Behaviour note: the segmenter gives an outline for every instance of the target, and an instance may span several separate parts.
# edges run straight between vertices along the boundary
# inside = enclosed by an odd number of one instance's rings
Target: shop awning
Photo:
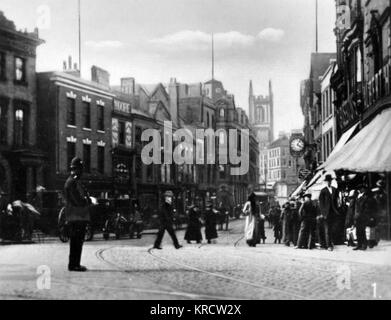
[[[336,156],[338,156],[338,154],[352,136],[359,123],[357,123],[344,133],[335,146],[330,154],[328,158],[323,164],[318,167],[318,171],[327,167],[329,163],[331,163]]]
[[[306,192],[310,193],[312,195],[312,199],[314,200],[318,200],[320,193],[320,192],[323,188],[327,186],[327,184],[325,180],[326,175],[330,175],[333,177],[332,186],[336,188],[338,188],[338,184],[336,180],[336,176],[335,172],[322,170],[323,171],[318,171],[313,180],[308,185],[308,189],[307,187]]]
[[[307,184],[307,183],[305,180],[301,185],[297,187],[297,188],[289,197],[295,198],[296,197],[303,191]]]
[[[391,172],[391,109],[387,109],[377,116],[341,149],[330,159],[326,163],[326,170],[345,170],[355,172]]]

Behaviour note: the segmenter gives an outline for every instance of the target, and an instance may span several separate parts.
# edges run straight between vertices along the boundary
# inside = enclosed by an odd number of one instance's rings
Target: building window
[[[75,103],[75,99],[69,98],[67,98],[67,124],[70,125],[75,126],[76,124],[76,120]]]
[[[141,127],[137,126],[136,125],[135,132],[135,143],[141,145],[142,129]]]
[[[210,117],[208,112],[207,114],[207,128],[211,127],[210,126]]]
[[[220,117],[224,118],[225,116],[225,111],[222,107],[220,110]]]
[[[99,173],[104,174],[105,160],[105,147],[101,146],[98,146],[97,151],[97,164],[98,168],[97,168]]]
[[[7,140],[7,124],[8,120],[7,113],[8,112],[7,103],[6,101],[0,99],[0,144],[6,144]]]
[[[119,144],[121,145],[125,145],[126,139],[126,133],[125,126],[125,122],[120,121],[119,124],[119,130],[118,128],[119,132],[118,134]]]
[[[25,59],[24,59],[20,57],[15,57],[15,80],[19,82],[25,82],[26,80],[26,64]]]
[[[103,131],[105,131],[104,114],[104,107],[100,105],[99,104],[97,112],[98,130]]]
[[[68,142],[67,145],[67,167],[69,167],[73,158],[75,158],[76,154],[76,143],[72,142]]]
[[[4,52],[0,52],[0,80],[5,80],[6,78],[6,56]]]
[[[91,128],[91,110],[90,103],[88,102],[83,102],[83,127],[89,129]]]
[[[17,109],[15,112],[14,132],[14,141],[15,145],[20,146],[24,145],[25,129],[24,109]]]
[[[86,173],[90,173],[91,171],[91,145],[85,144],[83,144],[83,156],[84,170]]]
[[[225,179],[226,177],[225,171],[225,167],[222,165],[220,165],[219,168],[219,178],[221,179]]]

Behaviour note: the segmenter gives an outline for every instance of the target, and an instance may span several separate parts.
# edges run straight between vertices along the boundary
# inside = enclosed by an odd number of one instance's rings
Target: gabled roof
[[[332,59],[336,59],[336,53],[312,53],[311,56],[311,63],[310,78],[314,80],[319,80],[319,77],[323,76],[325,72],[328,68],[330,64],[330,60]]]

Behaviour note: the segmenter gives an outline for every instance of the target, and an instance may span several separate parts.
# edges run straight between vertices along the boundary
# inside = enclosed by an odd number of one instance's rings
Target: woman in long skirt
[[[214,210],[212,202],[208,202],[206,207],[205,216],[205,237],[207,240],[209,245],[213,240],[218,238],[217,227],[217,215],[218,211]]]
[[[244,207],[243,212],[246,216],[245,229],[245,239],[247,243],[250,247],[256,247],[258,240],[258,228],[256,198],[255,194],[253,192],[249,197]]]
[[[197,243],[201,243],[202,241],[201,227],[202,225],[200,219],[200,212],[198,208],[193,205],[188,209],[189,213],[188,220],[188,224],[187,229],[185,235],[185,239],[190,245],[191,241],[196,241]]]

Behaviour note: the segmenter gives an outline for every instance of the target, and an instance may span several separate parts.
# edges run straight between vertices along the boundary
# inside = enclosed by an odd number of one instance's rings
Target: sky
[[[303,118],[300,108],[300,81],[308,77],[311,52],[315,51],[315,0],[85,0],[81,0],[82,22],[82,76],[89,80],[91,66],[96,65],[109,71],[112,85],[120,84],[120,77],[134,77],[138,83],[149,84],[162,82],[167,83],[172,77],[183,83],[204,82],[211,79],[211,34],[215,39],[215,78],[223,82],[225,88],[235,96],[236,105],[248,111],[249,80],[253,81],[254,90],[256,95],[267,95],[269,78],[273,84],[275,111],[275,133],[303,128]],[[40,37],[46,41],[37,51],[37,71],[61,70],[63,61],[71,54],[78,63],[78,29],[77,0],[1,0],[0,9],[10,19],[14,21],[18,29],[39,29]],[[333,31],[335,24],[335,0],[319,0],[319,52],[336,52],[336,43]]]

